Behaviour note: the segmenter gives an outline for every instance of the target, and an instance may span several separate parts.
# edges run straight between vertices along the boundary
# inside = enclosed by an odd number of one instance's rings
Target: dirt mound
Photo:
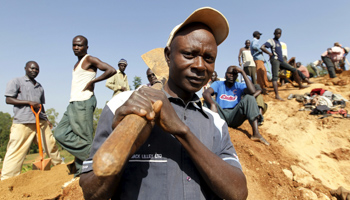
[[[19,199],[23,198],[30,199],[58,199],[62,192],[61,186],[66,182],[72,179],[74,175],[68,175],[68,171],[65,163],[60,165],[56,166],[47,171],[41,171],[35,170],[29,171],[13,178],[7,179],[0,182],[0,199]]]
[[[318,115],[309,115],[310,111],[298,111],[303,106],[294,99],[287,101],[288,94],[303,94],[309,92],[314,88],[323,88],[350,99],[350,71],[344,71],[336,80],[325,77],[312,79],[315,83],[308,88],[301,90],[290,85],[279,87],[280,95],[285,101],[275,100],[273,90],[269,87],[269,94],[263,97],[268,105],[268,110],[264,116],[265,120],[264,125],[259,128],[262,134],[272,145],[266,146],[260,143],[249,140],[252,130],[247,120],[239,129],[228,129],[243,167],[248,183],[249,194],[248,199],[252,200],[259,199],[263,200],[274,199],[336,199],[330,195],[330,189],[337,189],[340,185],[350,190],[350,128],[349,124],[350,118],[343,118],[339,115],[330,116],[320,120]],[[81,189],[77,180],[63,190],[60,188],[64,183],[72,179],[72,175],[69,175],[65,165],[59,165],[48,171],[31,171],[16,177],[0,182],[0,199],[19,199],[23,198],[30,199],[83,199]],[[350,103],[347,103],[346,110],[350,110]],[[345,84],[332,84],[337,81]]]

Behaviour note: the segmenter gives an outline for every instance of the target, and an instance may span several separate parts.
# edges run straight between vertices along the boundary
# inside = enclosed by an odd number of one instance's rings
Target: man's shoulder
[[[216,87],[220,86],[224,84],[224,81],[217,81],[213,82],[210,86],[211,87]]]
[[[14,84],[21,84],[19,83],[23,82],[28,79],[29,80],[26,76],[22,76],[20,77],[16,77],[8,81],[10,82],[7,83]]]

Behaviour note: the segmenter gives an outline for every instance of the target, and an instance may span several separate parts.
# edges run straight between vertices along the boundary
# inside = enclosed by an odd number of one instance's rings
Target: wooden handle
[[[115,175],[119,173],[123,168],[123,167],[128,160],[134,144],[139,135],[147,123],[146,119],[135,114],[131,114],[126,116],[118,125],[111,134],[101,146],[94,156],[93,159],[93,170],[96,176],[104,177],[105,176]],[[153,88],[159,89],[163,86],[160,84],[155,84]]]

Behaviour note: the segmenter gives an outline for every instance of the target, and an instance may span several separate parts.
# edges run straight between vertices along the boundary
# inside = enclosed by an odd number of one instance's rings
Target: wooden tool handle
[[[111,134],[101,146],[94,156],[93,159],[93,170],[96,176],[104,177],[105,176],[115,175],[119,173],[123,168],[123,167],[128,160],[134,144],[139,135],[147,123],[146,119],[135,114],[131,114],[126,116],[118,125]],[[159,89],[163,86],[160,84],[155,84],[153,88]]]

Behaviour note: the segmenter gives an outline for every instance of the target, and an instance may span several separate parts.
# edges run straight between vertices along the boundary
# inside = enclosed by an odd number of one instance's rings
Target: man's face
[[[212,81],[216,81],[217,77],[217,73],[214,71],[211,78]]]
[[[217,45],[213,35],[206,26],[200,24],[196,24],[185,28],[178,33],[173,40],[170,46],[170,50],[166,54],[167,60],[169,67],[169,78],[168,85],[173,86],[174,90],[184,93],[194,93],[198,91],[206,84],[213,73],[215,66],[215,61],[217,53]]]
[[[75,37],[73,40],[73,46],[72,44],[74,54],[77,56],[83,56],[87,53],[88,45],[87,47],[86,42],[84,38],[80,37]]]
[[[39,71],[39,67],[37,63],[30,63],[25,67],[26,75],[31,79],[32,79],[36,78],[39,73],[40,69]]]
[[[261,35],[259,34],[255,37],[259,40]]]
[[[226,72],[226,77],[225,77],[227,82],[232,83],[234,83],[236,80],[238,76],[238,73],[235,69],[234,71],[234,67],[229,67]]]
[[[157,77],[155,75],[151,69],[148,69],[147,72],[147,77],[150,84],[152,85],[158,81]]]
[[[250,41],[248,39],[245,43],[245,47],[248,48],[249,48],[250,44]]]
[[[279,39],[281,37],[282,33],[282,31],[281,30],[277,30],[274,32],[275,38],[275,39]]]
[[[122,72],[124,72],[127,66],[127,65],[123,63],[119,63],[121,64],[118,64],[119,70]]]

